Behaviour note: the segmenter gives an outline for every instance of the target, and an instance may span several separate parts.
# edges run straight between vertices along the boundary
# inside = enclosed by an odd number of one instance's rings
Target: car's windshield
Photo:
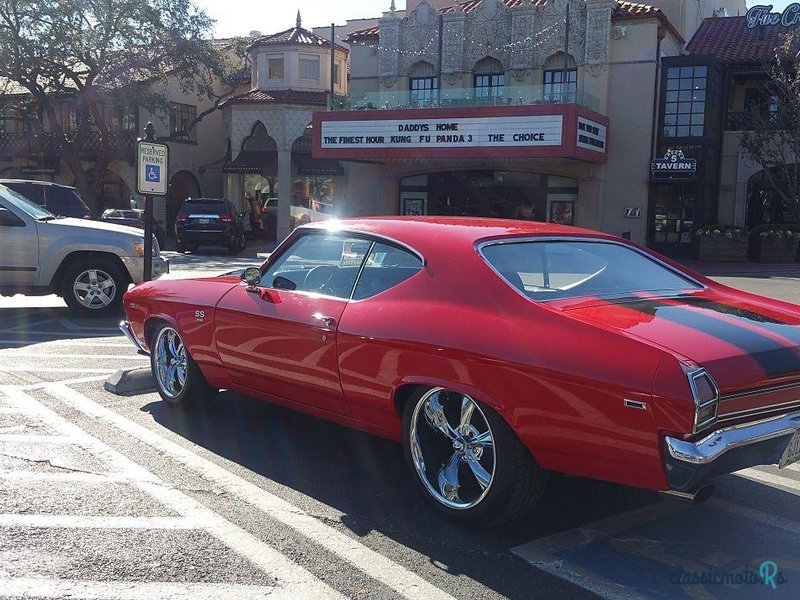
[[[0,195],[13,206],[23,211],[27,214],[35,219],[39,219],[56,218],[54,214],[6,186],[0,184]]]
[[[538,301],[588,296],[608,298],[629,297],[641,292],[674,293],[701,289],[700,285],[633,249],[617,243],[597,241],[557,241],[550,240],[492,244],[481,249],[485,260],[512,285],[529,297]]]

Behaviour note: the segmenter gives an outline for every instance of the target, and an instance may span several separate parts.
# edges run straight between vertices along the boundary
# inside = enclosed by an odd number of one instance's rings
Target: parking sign
[[[168,179],[168,146],[164,144],[140,141],[137,150],[137,190],[139,194],[163,196],[167,195]]]

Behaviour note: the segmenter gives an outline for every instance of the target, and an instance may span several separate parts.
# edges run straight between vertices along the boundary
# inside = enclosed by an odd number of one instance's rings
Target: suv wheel
[[[120,311],[123,295],[129,282],[128,278],[120,267],[107,259],[98,258],[80,261],[66,269],[61,280],[61,295],[71,310],[81,316],[92,317],[107,316]]]

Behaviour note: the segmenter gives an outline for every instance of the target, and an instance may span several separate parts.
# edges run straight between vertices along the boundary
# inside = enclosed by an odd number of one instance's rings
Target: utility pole
[[[330,36],[331,47],[330,50],[330,83],[331,103],[333,100],[333,96],[335,92],[334,82],[335,64],[335,23],[331,23]],[[340,74],[340,78],[341,78],[343,74]]]
[[[152,261],[153,229],[152,225],[153,215],[153,197],[149,194],[145,196],[145,209],[144,218],[145,222],[144,237],[144,272],[143,277],[144,281],[150,281],[152,278]],[[156,142],[155,129],[152,122],[148,122],[144,130],[145,135],[144,142]]]
[[[568,0],[566,5],[565,28],[565,38],[564,61],[562,76],[562,87],[561,102],[564,103],[567,98],[567,94],[569,74],[569,47],[570,25],[570,4]]]

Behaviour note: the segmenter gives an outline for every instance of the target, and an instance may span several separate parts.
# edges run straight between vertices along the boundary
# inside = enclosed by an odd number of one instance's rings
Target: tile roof
[[[612,19],[630,19],[648,17],[658,18],[678,39],[683,40],[679,33],[669,21],[666,16],[660,8],[638,3],[622,1],[616,1],[612,15]],[[373,39],[377,39],[379,35],[379,25],[355,31],[346,37],[348,42],[363,42]],[[467,0],[459,3],[460,9],[466,13],[473,12],[482,0]],[[522,4],[528,0],[502,0],[507,7],[512,8]],[[531,0],[532,4],[537,7],[546,5],[547,0]],[[442,14],[455,11],[455,6],[449,6],[441,10]]]
[[[705,19],[687,46],[687,53],[697,55],[713,55],[723,63],[732,64],[757,63],[774,57],[776,48],[782,44],[785,36],[791,29],[780,25],[758,26],[752,29],[748,28],[745,15],[736,17],[713,17]]]
[[[289,90],[253,90],[226,100],[224,104],[272,103],[288,104],[319,105],[327,106],[327,92],[323,91],[308,91],[287,89]]]
[[[267,45],[300,45],[326,47],[330,46],[330,39],[327,39],[301,27],[295,27],[284,31],[273,34],[262,36],[253,41],[250,48]],[[336,48],[343,51],[348,52],[348,48],[336,43]]]

